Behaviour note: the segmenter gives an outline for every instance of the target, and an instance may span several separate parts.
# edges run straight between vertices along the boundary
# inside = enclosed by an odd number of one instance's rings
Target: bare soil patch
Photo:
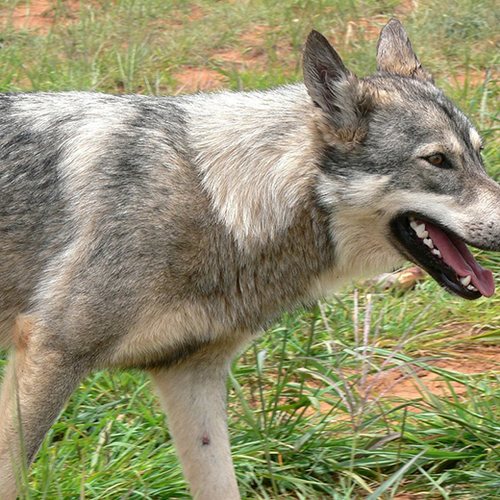
[[[179,84],[177,91],[179,93],[187,93],[210,90],[220,87],[222,85],[223,75],[213,69],[202,67],[182,67],[175,73],[174,77]]]
[[[244,66],[252,68],[265,68],[267,62],[271,51],[274,53],[277,60],[284,60],[293,50],[290,44],[283,41],[269,42],[268,37],[276,33],[276,29],[268,26],[260,25],[254,25],[252,29],[245,32],[240,36],[238,46],[227,50],[216,51],[210,58],[215,61],[221,61],[242,67]]]
[[[402,0],[402,1],[398,3],[395,7],[395,13],[396,17],[404,17],[414,10],[417,10],[419,6],[419,0]]]
[[[265,70],[271,50],[275,55],[277,60],[282,60],[292,53],[291,45],[281,41],[270,46],[267,38],[268,34],[272,34],[274,30],[266,26],[257,25],[241,35],[235,47],[215,51],[209,56],[214,65],[227,69],[234,68],[241,71],[247,68]],[[174,79],[179,83],[178,92],[190,92],[216,89],[222,86],[224,79],[222,74],[213,69],[202,66],[188,66],[180,68],[174,75]]]
[[[47,32],[57,23],[66,24],[76,20],[80,5],[79,1],[73,0],[68,0],[60,4],[56,1],[44,0],[33,0],[33,1],[21,4],[9,11],[0,11],[0,25],[5,26],[10,23],[16,29],[28,29],[43,32]]]
[[[461,396],[467,394],[467,386],[458,382],[444,380],[442,375],[425,369],[415,371],[415,378],[407,375],[407,371],[398,370],[384,374],[374,386],[374,393],[385,393],[386,396],[410,400],[418,398],[426,391],[438,396],[449,396],[452,390],[456,395]],[[495,371],[500,371],[500,346],[484,346],[478,345],[474,347],[468,347],[461,352],[447,353],[442,358],[430,363],[434,368],[438,368],[464,375],[475,375]]]
[[[468,388],[466,384],[453,381],[445,380],[442,374],[433,369],[442,369],[456,374],[458,379],[462,375],[477,375],[500,372],[500,345],[475,345],[462,348],[456,347],[454,351],[441,353],[435,356],[435,360],[429,362],[427,353],[421,354],[430,369],[420,368],[414,364],[398,369],[388,369],[377,374],[369,374],[362,385],[359,381],[353,389],[359,391],[360,397],[366,397],[371,400],[380,398],[384,400],[394,399],[398,402],[417,400],[427,393],[442,397],[455,397],[467,397]],[[329,413],[332,409],[332,405],[325,401],[320,401],[319,406],[320,413]],[[308,386],[315,388],[324,387],[323,383],[316,380],[308,380]],[[335,419],[340,420],[350,420],[350,415],[342,414],[335,410]],[[349,372],[343,374],[347,378],[357,373],[349,369]],[[315,411],[311,408],[306,412],[311,415]],[[332,396],[333,400],[337,400],[337,396]],[[415,357],[417,363],[419,358]]]
[[[188,20],[191,22],[202,20],[205,15],[205,13],[202,8],[198,5],[191,5],[190,10],[190,12],[188,16]]]
[[[187,6],[184,11],[173,11],[170,16],[166,19],[157,19],[154,24],[158,26],[164,26],[172,28],[178,28],[184,26],[188,21],[188,23],[200,21],[206,16],[206,12],[199,5],[191,4],[188,9]],[[186,14],[187,10],[189,12]]]
[[[462,88],[469,87],[478,87],[486,83],[491,80],[497,80],[500,78],[500,74],[497,68],[480,69],[472,68],[464,69],[458,69],[458,70],[448,78],[448,79],[452,85]]]

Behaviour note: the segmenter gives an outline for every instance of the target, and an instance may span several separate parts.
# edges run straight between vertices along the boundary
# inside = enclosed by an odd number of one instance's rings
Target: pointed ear
[[[386,25],[381,32],[377,47],[377,53],[378,71],[408,77],[417,78],[433,82],[433,77],[428,71],[423,68],[417,56],[413,50],[411,43],[408,36],[401,23],[393,17]]]
[[[303,68],[305,85],[312,100],[321,111],[318,113],[316,123],[324,139],[328,143],[350,147],[363,140],[367,131],[368,116],[372,106],[372,99],[355,75],[347,69],[340,57],[325,37],[316,31],[312,31],[309,35],[303,53]]]
[[[346,82],[352,74],[346,67],[338,54],[333,48],[325,37],[314,29],[309,35],[306,42],[303,53],[303,64],[304,82],[311,98],[322,110],[328,113],[338,112],[338,107],[335,102],[335,85],[341,82]]]

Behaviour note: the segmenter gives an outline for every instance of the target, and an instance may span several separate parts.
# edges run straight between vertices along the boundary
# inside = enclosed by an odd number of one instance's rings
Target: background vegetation
[[[310,310],[287,316],[235,362],[229,384],[230,425],[236,469],[244,498],[258,499],[496,499],[500,498],[500,298],[467,303],[444,293],[427,277],[406,293],[399,285],[388,289],[373,282],[361,282]],[[485,164],[494,178],[500,178],[500,7],[497,0],[282,0],[182,1],[164,0],[20,1],[0,0],[0,91],[89,89],[103,92],[179,93],[218,89],[260,89],[301,79],[300,49],[311,27],[326,34],[350,67],[362,77],[375,69],[375,42],[381,27],[393,15],[403,21],[422,60],[448,95],[473,117],[485,140]],[[186,499],[185,487],[164,420],[146,377],[141,372],[100,373],[84,381],[46,440],[23,496],[32,499]],[[480,258],[499,275],[500,257],[481,253]]]

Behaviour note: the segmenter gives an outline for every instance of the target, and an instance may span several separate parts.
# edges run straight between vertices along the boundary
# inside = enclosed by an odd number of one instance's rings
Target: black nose
[[[488,221],[480,220],[467,223],[466,226],[466,231],[469,236],[469,240],[468,243],[477,248],[485,250],[498,252],[500,249],[500,223],[498,224],[491,220]]]

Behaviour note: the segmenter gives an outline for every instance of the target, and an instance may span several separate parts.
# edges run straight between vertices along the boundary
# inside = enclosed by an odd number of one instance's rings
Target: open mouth
[[[459,237],[435,223],[416,214],[410,214],[397,217],[391,223],[392,231],[400,245],[402,245],[407,258],[424,268],[439,284],[453,293],[467,299],[472,300],[484,296],[489,297],[493,295],[495,287],[491,271],[482,267],[476,260],[465,243]]]

